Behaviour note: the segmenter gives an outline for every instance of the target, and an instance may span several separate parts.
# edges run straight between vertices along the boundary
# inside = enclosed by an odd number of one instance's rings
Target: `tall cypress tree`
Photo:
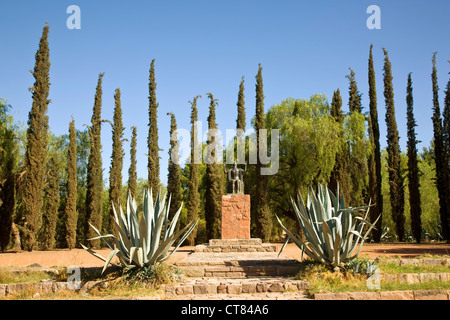
[[[351,194],[350,199],[346,200],[353,206],[358,206],[363,204],[367,186],[366,183],[367,176],[366,143],[365,139],[366,135],[365,128],[365,120],[362,114],[361,94],[358,89],[354,71],[349,67],[350,74],[345,77],[349,79],[349,112],[346,126],[348,130],[349,137],[348,160],[347,168],[351,185]]]
[[[368,159],[369,183],[369,195],[374,205],[370,210],[370,218],[372,223],[379,217],[376,225],[372,232],[375,242],[381,242],[381,232],[383,205],[382,193],[381,158],[380,137],[380,133],[378,120],[377,103],[376,85],[372,51],[374,45],[371,45],[370,48],[368,72],[369,90],[369,107],[370,111],[369,122],[369,137],[373,150]]]
[[[361,99],[361,95],[359,91],[358,90],[357,84],[355,78],[355,72],[350,68],[349,67],[350,73],[350,75],[347,75],[346,78],[349,79],[349,104],[348,102],[350,113],[355,112],[361,113],[362,111]]]
[[[85,230],[86,240],[97,236],[96,232],[91,228],[90,224],[99,230],[102,228],[102,204],[103,182],[102,162],[101,151],[101,127],[102,121],[101,117],[102,97],[102,79],[105,73],[100,73],[96,90],[95,99],[91,121],[91,125],[88,129],[90,140],[90,152],[88,161],[87,174],[86,210],[86,219]],[[89,242],[86,244],[97,249],[101,241],[97,239]]]
[[[212,131],[217,130],[216,116],[215,111],[217,105],[217,101],[211,93],[207,93],[210,100],[208,123],[209,134],[207,144],[207,148],[210,148],[209,152],[207,156],[206,173],[205,207],[205,215],[207,235],[209,239],[216,239],[220,238],[221,232],[221,206],[223,191],[223,165],[216,163],[215,159],[219,156],[216,152],[216,148],[213,146],[216,144],[214,132]]]
[[[236,128],[245,131],[246,127],[245,103],[245,98],[244,89],[245,91],[244,82],[244,77],[242,77],[242,79],[240,83],[238,96],[237,107],[238,114],[236,122]]]
[[[413,108],[413,93],[411,73],[408,75],[407,94],[406,100],[407,102],[407,124],[408,134],[407,149],[408,163],[409,197],[412,233],[417,243],[420,243],[422,230],[421,223],[421,206],[420,189],[419,174],[417,153],[417,143],[419,142],[416,138],[415,128],[417,125],[414,117]]]
[[[30,90],[32,93],[32,107],[28,117],[27,144],[24,163],[25,163],[26,178],[23,193],[24,215],[24,224],[21,229],[23,233],[22,242],[24,246],[28,251],[32,251],[36,243],[36,237],[42,223],[42,215],[44,184],[44,177],[46,166],[46,159],[48,140],[47,136],[48,132],[48,119],[47,112],[50,101],[48,98],[50,86],[49,75],[50,67],[48,38],[49,30],[49,26],[45,24],[43,31],[38,50],[35,56],[35,67],[32,73],[35,79],[35,83]]]
[[[198,191],[199,181],[198,162],[196,148],[198,151],[198,132],[197,123],[198,119],[197,100],[202,96],[196,96],[191,103],[191,141],[190,170],[190,174],[188,188],[188,203],[187,208],[188,210],[187,215],[188,221],[198,220],[199,202],[199,193]],[[197,232],[195,227],[194,229],[189,235],[186,240],[187,244],[191,246],[195,244],[195,240]]]
[[[445,153],[447,168],[446,167],[447,173],[448,178],[450,175],[450,79],[447,84],[445,95],[445,103],[443,115],[443,144],[445,149]],[[450,212],[448,212],[450,209],[450,183],[447,179],[446,192],[446,196],[447,218],[447,228],[450,233]],[[447,241],[450,242],[450,235]]]
[[[154,201],[159,191],[160,185],[159,175],[160,171],[159,160],[158,132],[157,121],[157,112],[158,104],[156,98],[156,90],[157,84],[155,78],[155,70],[154,66],[155,60],[152,60],[150,69],[149,86],[149,124],[148,147],[148,186],[152,189]]]
[[[181,205],[182,200],[181,183],[181,169],[179,163],[179,149],[180,147],[177,135],[176,136],[177,127],[176,118],[173,113],[166,113],[171,116],[170,136],[171,137],[170,144],[169,155],[168,174],[167,191],[170,196],[171,194],[171,202],[169,210],[169,218],[172,219],[175,215]]]
[[[404,213],[404,193],[403,178],[401,173],[399,137],[395,115],[393,80],[391,68],[391,64],[388,57],[388,53],[385,48],[383,48],[385,59],[383,70],[384,70],[384,93],[386,108],[387,140],[387,159],[389,176],[390,194],[390,199],[393,219],[395,224],[396,233],[400,241],[403,241],[404,235],[404,224],[405,220]]]
[[[47,180],[47,184],[45,189],[46,199],[45,209],[43,215],[43,223],[41,231],[42,237],[42,244],[44,250],[48,250],[53,248],[55,243],[55,234],[58,214],[58,210],[60,201],[59,192],[60,188],[59,186],[60,180],[57,163],[55,156],[50,157]]]
[[[132,134],[130,152],[130,166],[128,172],[128,187],[127,198],[129,194],[130,195],[134,198],[136,198],[137,194],[137,162],[136,158],[137,138],[137,128],[133,126],[132,128],[131,126]]]
[[[268,141],[263,141],[260,145],[260,134],[259,130],[265,129],[264,96],[263,88],[262,67],[260,63],[256,78],[256,107],[255,122],[254,122],[257,140],[258,160],[256,166],[256,177],[255,196],[251,198],[253,199],[251,207],[255,217],[257,236],[266,242],[270,240],[273,225],[271,212],[269,206],[268,181],[268,176],[261,174],[261,169],[264,167],[259,158],[259,152],[261,145],[266,146]]]
[[[75,122],[73,118],[69,126],[69,142],[67,164],[67,193],[65,207],[65,212],[66,220],[65,224],[66,230],[66,241],[69,249],[75,248],[76,240],[76,236],[78,215],[76,207],[77,201],[77,146],[76,137]]]
[[[438,192],[440,208],[440,218],[443,231],[443,237],[448,241],[450,241],[448,218],[449,218],[449,208],[447,205],[447,186],[449,177],[447,171],[448,166],[445,160],[445,153],[443,137],[443,130],[441,114],[440,110],[438,93],[439,89],[437,81],[436,58],[436,53],[434,53],[432,60],[432,72],[433,102],[433,116],[432,116],[434,136],[434,145],[436,169],[436,181]]]
[[[342,141],[342,147],[340,151],[336,154],[335,159],[335,165],[331,173],[330,177],[329,188],[335,192],[336,192],[338,185],[339,185],[340,194],[343,194],[346,201],[350,200],[351,186],[347,170],[347,165],[349,156],[348,143],[344,140],[343,133],[344,119],[344,115],[342,111],[342,99],[339,88],[335,92],[334,90],[331,106],[331,116],[340,124],[341,130],[341,134],[340,138]]]
[[[109,232],[116,234],[114,219],[113,205],[117,210],[121,204],[123,159],[124,155],[123,144],[124,129],[122,119],[121,96],[120,89],[116,89],[114,97],[115,101],[115,105],[112,129],[112,136],[113,142],[112,149],[110,173],[109,182],[110,180],[109,197],[110,208],[109,221]]]

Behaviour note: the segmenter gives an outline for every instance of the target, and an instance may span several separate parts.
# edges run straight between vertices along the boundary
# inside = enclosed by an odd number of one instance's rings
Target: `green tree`
[[[151,64],[149,82],[149,123],[148,146],[148,178],[149,188],[151,188],[153,192],[153,197],[155,201],[160,187],[159,173],[160,171],[159,160],[158,133],[157,120],[157,112],[158,104],[156,98],[156,90],[157,84],[155,78],[155,70],[154,66],[155,60],[152,60]]]
[[[403,179],[401,171],[401,163],[400,154],[399,137],[395,115],[394,96],[393,83],[392,85],[393,78],[391,70],[391,64],[389,60],[387,50],[383,48],[385,59],[383,70],[384,70],[384,93],[386,108],[387,140],[387,149],[388,157],[387,162],[389,174],[390,198],[393,219],[395,224],[396,232],[400,242],[404,240],[404,225],[405,221],[404,210],[404,190]]]
[[[206,94],[210,100],[208,123],[208,133],[206,163],[206,179],[205,202],[205,214],[207,235],[209,239],[216,239],[220,238],[221,232],[221,212],[223,189],[223,165],[218,163],[219,154],[217,149],[216,134],[213,130],[217,130],[216,115],[215,110],[217,105],[217,101],[211,93]]]
[[[27,251],[32,251],[35,246],[37,234],[41,226],[42,222],[43,195],[44,189],[44,178],[46,166],[48,123],[47,111],[50,100],[48,99],[50,87],[49,70],[50,72],[49,47],[48,40],[49,26],[45,24],[43,31],[38,50],[35,56],[35,67],[32,73],[35,79],[35,83],[30,90],[32,93],[32,107],[28,118],[27,141],[26,154],[24,159],[26,175],[23,193],[24,215],[24,224],[20,227],[23,235],[22,242]]]
[[[255,194],[252,198],[252,202],[251,207],[253,208],[252,212],[255,217],[257,237],[261,238],[262,240],[266,242],[270,240],[273,226],[272,215],[269,207],[268,176],[261,174],[261,169],[264,167],[259,158],[260,150],[261,146],[267,145],[267,141],[263,141],[260,145],[260,130],[266,129],[265,123],[264,102],[263,80],[262,73],[262,67],[260,63],[256,79],[256,109],[254,125],[256,133],[256,139],[258,155],[258,160],[255,167],[256,175]]]
[[[296,221],[295,213],[290,202],[290,196],[294,196],[299,192],[305,193],[309,186],[319,183],[327,183],[332,173],[336,169],[335,162],[345,143],[342,126],[330,113],[330,108],[325,95],[313,95],[309,100],[289,98],[274,106],[269,109],[266,116],[266,126],[268,130],[278,129],[283,133],[280,138],[279,147],[279,171],[269,179],[269,190],[271,197],[270,207],[272,212],[277,212],[278,217],[287,216]]]
[[[238,114],[236,122],[236,128],[245,131],[246,127],[245,103],[245,96],[244,89],[245,91],[244,82],[244,77],[242,77],[239,88],[238,98],[237,105],[237,110]]]
[[[351,189],[350,179],[348,175],[347,166],[349,155],[349,146],[347,142],[344,138],[344,120],[345,116],[342,111],[342,99],[339,88],[333,94],[330,114],[335,120],[339,126],[339,141],[341,141],[340,145],[339,150],[336,154],[335,158],[335,162],[333,170],[330,175],[329,188],[335,192],[339,184],[339,193],[343,195],[345,200],[350,201]]]
[[[136,158],[137,138],[137,128],[133,126],[132,128],[131,126],[132,134],[131,142],[130,159],[130,166],[128,172],[129,179],[128,180],[128,186],[127,197],[129,193],[134,199],[135,197],[136,199],[138,186],[137,185],[137,162]]]
[[[447,177],[450,177],[450,80],[448,80],[445,96],[445,103],[443,115],[443,143],[445,150],[445,155],[447,167]],[[446,190],[446,201],[447,199],[446,206],[449,212],[450,208],[450,183],[447,179]],[[450,231],[450,214],[448,211],[447,216],[447,222],[449,233]]]
[[[16,183],[18,172],[18,161],[19,157],[16,128],[13,117],[8,114],[8,110],[11,106],[7,104],[5,100],[0,99],[0,251],[4,252],[7,248],[10,242],[10,238],[12,229],[12,224],[16,209]]]
[[[439,89],[437,80],[436,57],[437,52],[434,52],[432,60],[432,72],[433,104],[433,117],[432,115],[434,138],[434,145],[436,168],[436,180],[438,192],[440,208],[440,217],[442,226],[443,238],[450,242],[449,225],[448,221],[450,208],[447,205],[447,186],[449,177],[448,172],[448,163],[446,163],[445,154],[445,147],[443,139],[443,131],[442,120],[439,103],[439,97],[438,93]]]
[[[408,171],[409,201],[410,205],[411,227],[413,235],[417,243],[420,243],[422,231],[421,216],[421,201],[419,176],[417,142],[419,142],[416,138],[415,128],[417,125],[414,117],[413,108],[413,93],[411,73],[408,75],[407,94],[406,100],[407,102],[407,116],[408,138],[407,144],[408,166]]]
[[[176,118],[173,113],[166,113],[171,116],[171,117],[170,138],[171,136],[169,154],[168,175],[168,179],[167,186],[168,194],[171,195],[171,204],[169,210],[169,218],[172,219],[175,215],[181,205],[182,200],[181,177],[181,169],[179,163],[179,149],[180,147],[177,135],[177,127]]]
[[[66,230],[66,242],[69,249],[75,248],[76,242],[76,237],[78,214],[76,204],[77,206],[77,145],[76,136],[75,121],[72,117],[69,127],[69,143],[67,163],[67,193],[65,205],[65,212],[66,220],[65,224]]]
[[[369,189],[369,195],[374,205],[370,208],[370,218],[371,222],[375,222],[377,218],[379,218],[375,227],[372,232],[375,242],[380,242],[381,240],[383,203],[381,186],[382,182],[381,171],[381,158],[380,137],[380,133],[378,119],[377,103],[376,84],[372,50],[374,45],[371,45],[370,48],[368,72],[369,86],[369,106],[370,110],[369,121],[369,136],[370,142],[373,148],[373,152],[368,157]]]
[[[191,162],[189,168],[190,168],[188,190],[188,204],[187,221],[198,220],[199,202],[199,192],[198,188],[199,184],[199,176],[198,172],[199,166],[198,155],[196,151],[198,148],[198,132],[197,123],[198,119],[197,100],[202,96],[196,96],[191,103],[191,151],[190,160]],[[196,228],[189,235],[186,240],[187,245],[194,245],[197,233]]]
[[[101,126],[103,121],[101,118],[102,94],[102,80],[105,73],[101,73],[99,76],[95,97],[95,101],[93,109],[93,114],[91,120],[91,125],[88,129],[90,141],[90,152],[88,161],[87,172],[86,213],[85,235],[87,239],[93,238],[97,236],[91,225],[101,231],[102,225],[102,211],[103,175],[102,168],[101,145]],[[100,244],[100,239],[89,241],[88,245],[94,248],[98,248]]]
[[[60,185],[60,179],[58,167],[57,160],[54,155],[50,159],[48,168],[47,185],[45,189],[46,199],[45,209],[43,215],[43,221],[41,233],[43,237],[42,238],[42,244],[44,250],[48,250],[53,248],[55,244],[55,234],[58,215],[58,211],[60,200],[59,194],[60,190],[59,183]]]
[[[122,175],[124,151],[123,149],[124,129],[122,119],[121,96],[120,89],[116,89],[114,97],[115,101],[115,105],[112,129],[112,136],[113,140],[111,160],[110,175],[109,180],[110,184],[109,191],[109,202],[110,206],[109,219],[109,227],[108,231],[113,234],[116,234],[116,229],[114,223],[114,215],[113,206],[118,209],[121,205],[122,181]]]
[[[367,188],[367,154],[370,153],[369,144],[366,135],[365,117],[362,114],[361,96],[356,83],[354,71],[350,67],[350,75],[345,76],[349,79],[349,109],[350,111],[345,120],[344,126],[347,132],[346,131],[349,154],[347,168],[351,183],[351,197],[347,200],[350,205],[355,206],[359,206],[364,204],[364,198]]]

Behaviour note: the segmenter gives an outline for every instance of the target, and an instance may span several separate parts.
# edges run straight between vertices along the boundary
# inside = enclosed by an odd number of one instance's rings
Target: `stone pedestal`
[[[250,239],[250,195],[234,194],[230,194],[222,196],[222,220],[221,239]]]

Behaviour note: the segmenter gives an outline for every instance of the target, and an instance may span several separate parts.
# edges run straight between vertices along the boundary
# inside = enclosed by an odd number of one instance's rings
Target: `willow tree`
[[[371,222],[377,221],[376,226],[372,232],[375,242],[381,242],[381,231],[383,206],[382,191],[381,160],[380,133],[378,119],[377,103],[376,84],[372,50],[374,45],[370,45],[370,50],[368,67],[369,97],[369,108],[370,112],[369,119],[369,139],[374,151],[368,156],[369,191],[369,195],[372,201],[373,205],[370,211],[370,218]]]
[[[155,78],[155,68],[154,66],[155,60],[152,60],[150,69],[149,84],[149,130],[147,144],[148,142],[148,186],[152,189],[154,201],[159,191],[160,185],[159,175],[160,171],[159,160],[158,132],[157,121],[157,112],[158,104],[156,98],[156,90],[157,84]]]
[[[187,210],[188,208],[187,217],[187,221],[198,220],[199,202],[199,193],[198,189],[199,183],[199,172],[198,174],[199,166],[199,155],[198,132],[198,117],[197,100],[202,97],[197,95],[190,104],[191,104],[191,149],[189,169],[188,197]],[[189,235],[186,240],[187,245],[194,245],[197,233],[197,228],[195,228]]]
[[[102,162],[101,151],[101,126],[103,122],[101,118],[102,96],[102,80],[105,73],[100,73],[96,90],[95,99],[91,121],[91,126],[88,127],[90,142],[90,150],[87,169],[87,181],[86,204],[86,218],[85,231],[86,239],[95,238],[97,235],[95,231],[90,225],[91,225],[100,230],[102,229],[102,204],[103,182]],[[100,239],[90,241],[87,244],[92,247],[97,248],[100,243]]]
[[[256,171],[255,194],[252,198],[252,202],[251,206],[253,214],[255,217],[257,236],[266,242],[270,240],[273,225],[272,216],[269,205],[268,176],[261,173],[263,165],[259,156],[261,147],[267,146],[267,141],[262,141],[260,131],[266,129],[265,121],[264,102],[263,80],[262,73],[262,67],[260,63],[256,79],[256,109],[254,125],[256,133],[256,138],[258,159],[255,167]]]
[[[130,166],[128,172],[128,184],[127,196],[130,195],[134,198],[136,198],[137,194],[137,162],[136,158],[137,138],[137,129],[135,126],[131,127],[132,133],[132,135],[130,149]]]
[[[180,147],[177,135],[177,127],[176,118],[173,113],[166,113],[171,116],[170,137],[171,137],[170,144],[169,155],[168,174],[167,191],[171,198],[171,202],[169,210],[169,218],[172,219],[175,215],[181,205],[182,200],[181,179],[181,169],[179,163],[179,149]]]
[[[418,158],[417,143],[419,142],[416,137],[415,127],[417,126],[414,116],[413,105],[413,93],[411,73],[408,75],[407,86],[407,95],[406,99],[407,103],[407,123],[408,135],[407,147],[408,165],[408,176],[409,196],[411,223],[411,227],[413,235],[417,243],[420,243],[422,230],[421,219],[421,205],[420,184],[419,177]]]
[[[114,219],[114,213],[113,206],[118,209],[121,205],[122,191],[122,175],[124,151],[123,149],[124,129],[122,119],[121,96],[120,89],[116,89],[114,97],[115,101],[115,105],[112,128],[112,136],[113,142],[112,149],[110,173],[109,180],[110,184],[109,191],[109,202],[110,206],[109,221],[109,233],[116,234]]]
[[[383,48],[385,59],[383,70],[384,72],[384,93],[386,108],[386,116],[385,116],[387,128],[387,161],[389,177],[390,195],[390,200],[392,212],[392,217],[395,224],[396,233],[398,237],[399,241],[403,241],[404,235],[404,225],[405,221],[404,212],[404,190],[403,179],[401,169],[401,161],[400,154],[399,137],[395,114],[393,82],[392,72],[387,50]]]
[[[438,191],[440,210],[440,217],[444,239],[450,242],[450,234],[448,218],[450,209],[447,205],[447,187],[449,178],[448,169],[448,161],[446,164],[445,147],[443,137],[443,130],[441,113],[439,103],[439,95],[438,93],[439,89],[437,80],[436,57],[436,53],[434,53],[432,60],[432,72],[433,104],[433,117],[432,115],[434,138],[434,145],[436,169],[436,183]]]
[[[28,117],[27,144],[24,162],[26,174],[23,192],[24,223],[21,227],[23,236],[22,241],[24,246],[28,251],[32,251],[37,241],[36,237],[42,223],[42,215],[44,188],[44,178],[46,167],[47,159],[48,131],[48,119],[47,112],[50,101],[48,98],[50,87],[49,70],[50,72],[49,47],[48,40],[49,26],[45,24],[43,31],[38,50],[35,56],[35,66],[32,72],[35,79],[35,84],[29,89],[32,93],[32,107]]]
[[[206,179],[205,202],[205,215],[207,235],[209,239],[219,239],[221,234],[221,214],[224,179],[223,169],[223,165],[219,163],[220,153],[220,146],[217,140],[217,134],[216,111],[217,101],[211,93],[206,94],[210,100],[208,123],[208,138],[206,144],[206,155],[205,159],[206,165]]]
[[[17,140],[17,129],[13,121],[13,117],[8,114],[8,109],[11,107],[2,99],[0,99],[0,251],[4,252],[7,248],[10,242],[13,220],[14,214],[15,216],[17,198],[16,193],[16,181],[18,177],[19,157],[19,150]]]
[[[77,222],[78,218],[77,207],[76,209],[77,201],[77,144],[76,137],[75,122],[73,118],[69,126],[69,142],[67,164],[67,193],[65,207],[65,213],[66,219],[65,223],[66,231],[66,242],[69,249],[75,248],[76,242]]]

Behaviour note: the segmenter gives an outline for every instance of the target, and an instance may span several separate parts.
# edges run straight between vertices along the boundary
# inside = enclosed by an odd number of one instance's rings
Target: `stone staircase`
[[[306,299],[305,291],[308,286],[307,282],[296,280],[292,278],[300,269],[298,261],[278,254],[276,250],[276,245],[262,243],[261,239],[239,239],[221,240],[213,239],[207,244],[197,246],[195,251],[176,263],[182,270],[183,281],[170,285],[163,286],[168,299],[286,299]]]

